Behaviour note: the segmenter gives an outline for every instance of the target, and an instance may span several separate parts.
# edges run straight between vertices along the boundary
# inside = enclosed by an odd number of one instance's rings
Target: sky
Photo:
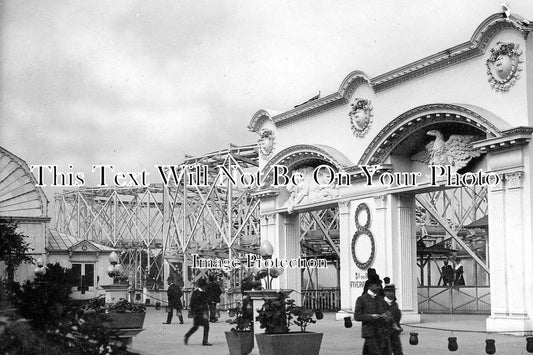
[[[240,145],[256,142],[258,137],[246,129],[254,113],[260,109],[287,110],[321,92],[323,96],[336,92],[344,78],[353,70],[361,70],[372,77],[466,41],[485,18],[501,10],[501,0],[459,0],[294,1],[222,0],[166,1],[6,0],[1,2],[0,145],[23,159],[30,165],[56,165],[59,169],[89,172],[94,164],[111,164],[120,171],[155,171],[154,164],[180,164],[186,154],[197,156],[228,147],[229,143]],[[533,19],[533,1],[507,1],[512,11]],[[48,199],[61,189],[47,190]]]

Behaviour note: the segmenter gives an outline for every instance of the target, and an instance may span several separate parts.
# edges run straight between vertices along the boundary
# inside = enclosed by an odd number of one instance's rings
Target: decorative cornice
[[[444,68],[483,54],[486,50],[489,42],[500,31],[507,28],[519,30],[522,34],[528,33],[533,29],[520,25],[513,21],[506,19],[503,13],[499,13],[493,15],[488,18],[477,28],[469,41],[414,62],[402,67],[376,77],[371,80],[372,86],[376,92],[384,90],[400,83]]]
[[[504,136],[511,137],[509,136],[524,135],[531,136],[533,133],[533,127],[525,126],[520,126],[513,128],[509,129],[502,132]]]
[[[479,129],[491,135],[501,136],[501,131],[499,127],[479,114],[463,106],[452,104],[431,104],[417,107],[402,114],[389,123],[381,130],[367,147],[357,165],[381,164],[398,144],[404,139],[412,133],[426,126],[439,122],[459,122]]]
[[[526,144],[530,141],[533,131],[533,127],[526,127],[522,126],[503,131],[501,136],[487,139],[476,142],[473,145],[474,148],[479,149],[483,152],[490,152],[499,151],[516,147],[521,145]]]
[[[300,106],[282,114],[277,116],[273,117],[273,122],[279,127],[290,123],[298,119],[314,115],[340,105],[346,104],[347,100],[338,93],[334,93],[325,97],[321,99],[315,100]]]
[[[259,110],[252,118],[248,127],[249,131],[257,132],[260,128],[260,124],[263,119],[270,119],[279,127],[287,124],[297,119],[313,115],[331,108],[348,103],[351,96],[360,85],[365,84],[369,84],[370,81],[367,75],[360,71],[353,71],[344,79],[338,91],[322,98],[308,102],[293,109],[283,113],[273,116],[267,110]]]
[[[409,80],[434,72],[484,54],[490,41],[499,32],[505,29],[517,29],[525,38],[533,29],[531,25],[527,26],[511,19],[505,18],[504,13],[498,13],[489,17],[478,26],[470,40],[456,46],[437,53],[375,77],[371,79],[361,71],[353,71],[343,81],[338,91],[321,99],[315,100],[283,113],[268,117],[278,126],[288,124],[298,119],[304,118],[349,102],[350,97],[360,85],[367,84],[377,93]],[[253,117],[248,127],[252,131],[256,132],[259,127],[258,122],[263,110],[259,110]]]
[[[271,171],[273,165],[284,165],[290,168],[296,164],[307,161],[321,160],[330,164],[338,170],[345,170],[352,165],[348,158],[344,157],[341,152],[335,151],[335,156],[333,153],[333,148],[327,147],[330,151],[328,151],[322,147],[314,145],[296,145],[285,149],[276,154],[265,166],[263,170],[264,175]],[[344,161],[340,161],[341,158]]]
[[[272,120],[271,112],[267,110],[262,109],[258,111],[257,111],[252,118],[248,126],[248,129],[253,132],[259,133],[259,129],[261,125],[264,120]]]

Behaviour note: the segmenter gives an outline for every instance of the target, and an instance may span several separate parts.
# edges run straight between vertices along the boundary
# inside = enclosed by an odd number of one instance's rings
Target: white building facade
[[[287,167],[289,175],[299,173],[299,186],[265,186],[257,193],[261,200],[261,236],[273,244],[276,257],[289,259],[301,256],[300,244],[299,213],[337,206],[339,211],[339,242],[341,309],[351,312],[361,291],[367,268],[375,268],[381,276],[390,276],[397,288],[397,295],[404,322],[419,322],[418,314],[415,221],[415,201],[430,209],[429,204],[418,194],[446,188],[446,171],[429,166],[443,166],[452,176],[467,177],[466,184],[487,185],[489,225],[488,260],[478,260],[490,274],[490,292],[491,314],[487,321],[487,330],[524,335],[533,331],[533,264],[531,164],[530,158],[533,111],[533,49],[532,26],[513,15],[507,16],[502,13],[487,18],[465,42],[382,75],[370,77],[358,69],[347,75],[336,92],[309,101],[286,112],[279,113],[260,109],[251,120],[248,128],[260,135],[260,169],[267,177],[276,165]],[[279,279],[277,287],[302,289],[300,270],[286,270]],[[329,168],[312,177],[320,165],[328,166],[343,177],[330,183],[317,184],[314,178],[328,182]],[[476,180],[478,173],[489,180]],[[349,175],[349,184],[342,181]]]

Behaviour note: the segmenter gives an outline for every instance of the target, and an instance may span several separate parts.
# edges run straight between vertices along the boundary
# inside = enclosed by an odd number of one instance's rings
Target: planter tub
[[[118,329],[142,329],[146,313],[107,313],[106,316],[111,327]]]
[[[267,334],[263,333],[255,335],[260,355],[285,355],[289,354],[294,355],[317,355],[319,354],[323,333],[301,332],[293,332],[295,333],[275,334]]]
[[[231,355],[245,355],[249,354],[252,350],[254,345],[253,336],[254,335],[252,331],[238,332],[226,331],[225,334],[229,350]]]

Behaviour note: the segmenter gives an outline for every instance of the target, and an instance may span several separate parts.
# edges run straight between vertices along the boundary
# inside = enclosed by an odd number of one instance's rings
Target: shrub
[[[295,305],[295,301],[293,299],[289,299],[286,295],[280,292],[276,299],[266,299],[261,309],[258,309],[258,315],[256,320],[260,322],[260,328],[265,329],[265,333],[269,334],[284,333],[288,333],[292,324],[299,326],[301,331],[305,332],[308,325],[317,322],[313,319],[314,311],[306,308]]]
[[[226,321],[229,323],[235,325],[230,331],[237,332],[241,332],[248,331],[252,330],[253,311],[252,309],[248,309],[247,305],[250,304],[251,306],[251,300],[245,298],[242,308],[240,304],[238,304],[237,307],[229,309],[229,317],[235,317],[235,319],[230,319]]]
[[[26,281],[23,285],[14,284],[13,294],[14,294],[13,302],[20,312],[21,316],[29,320],[34,328],[43,330],[60,322],[63,317],[63,309],[70,302],[71,287],[75,286],[77,280],[76,276],[71,270],[62,267],[57,263],[53,265],[48,263],[46,275],[38,275],[34,281]]]
[[[18,311],[27,321],[19,320],[8,325],[0,335],[0,349],[6,349],[1,353],[32,354],[127,354],[126,346],[117,336],[117,331],[109,327],[105,314],[90,307],[80,307],[70,302],[71,287],[76,284],[77,278],[70,269],[66,269],[57,264],[53,265],[47,264],[47,274],[39,276],[33,281],[27,281],[22,285],[14,284],[12,300]],[[119,307],[126,309],[130,306],[123,304]],[[94,300],[92,304],[101,304],[99,300]]]

